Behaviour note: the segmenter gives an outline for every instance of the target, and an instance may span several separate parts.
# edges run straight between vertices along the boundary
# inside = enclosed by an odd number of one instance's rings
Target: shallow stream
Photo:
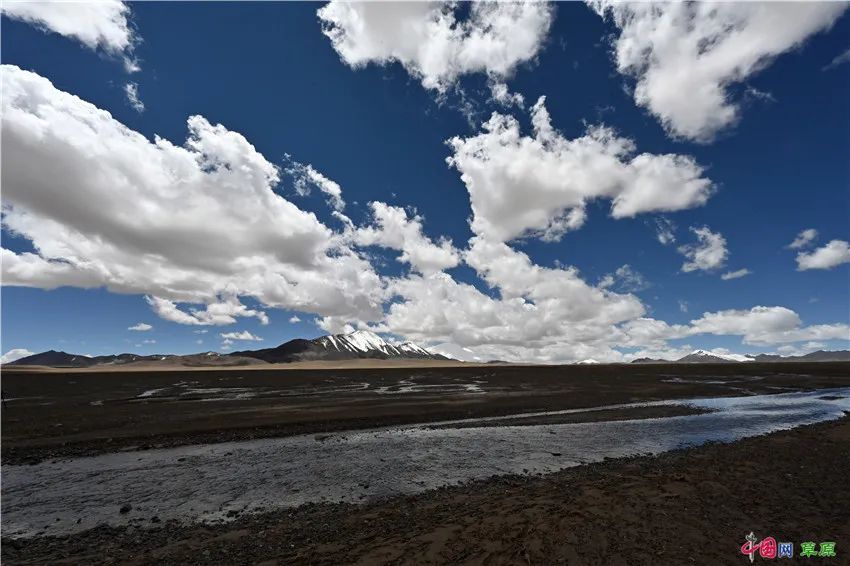
[[[309,435],[109,454],[22,466],[2,466],[3,535],[17,537],[66,534],[85,530],[103,523],[149,525],[154,516],[159,520],[218,521],[243,513],[297,506],[309,502],[361,502],[398,494],[409,494],[451,484],[503,474],[545,473],[610,457],[658,453],[712,441],[724,442],[838,418],[850,409],[850,388],[793,393],[641,403],[538,414],[544,416],[617,408],[685,405],[709,411],[701,414],[660,418],[563,424],[504,426],[505,417],[499,417],[498,426],[487,426],[493,418],[472,420],[482,426],[469,426],[469,420],[317,435]],[[527,419],[529,414],[512,417]]]

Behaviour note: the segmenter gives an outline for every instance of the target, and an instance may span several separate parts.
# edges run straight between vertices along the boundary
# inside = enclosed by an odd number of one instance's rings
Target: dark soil
[[[574,366],[483,366],[316,370],[213,369],[168,371],[88,371],[82,370],[39,372],[3,368],[2,385],[5,401],[2,413],[2,455],[4,464],[35,462],[60,457],[98,454],[106,452],[248,439],[509,414],[579,408],[640,401],[711,396],[730,396],[821,388],[850,386],[850,362],[816,363],[682,364]],[[204,392],[188,394],[185,384],[190,382],[192,388],[251,393],[254,397],[245,399],[203,400]],[[139,397],[143,392],[164,387],[162,396]],[[482,393],[463,389],[473,383]],[[413,383],[418,389],[411,392],[405,389]]]

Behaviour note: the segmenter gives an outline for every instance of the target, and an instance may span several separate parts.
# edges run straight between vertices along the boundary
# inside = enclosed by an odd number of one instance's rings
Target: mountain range
[[[718,363],[741,362],[787,362],[814,361],[818,362],[837,361],[850,361],[850,351],[845,350],[837,351],[827,351],[821,350],[798,356],[785,356],[769,354],[746,355],[736,354],[722,354],[714,353],[703,350],[696,350],[676,360],[645,358],[634,359],[631,363]]]
[[[273,348],[240,351],[226,354],[211,352],[187,355],[140,355],[127,353],[94,357],[51,350],[19,359],[8,365],[27,366],[36,365],[40,366],[86,368],[98,366],[152,363],[190,366],[239,366],[266,362],[271,363],[286,363],[300,361],[367,359],[396,359],[451,360],[446,356],[433,353],[411,342],[391,344],[372,332],[365,330],[359,330],[351,333],[326,336],[310,340],[304,339],[294,339]]]
[[[141,355],[125,353],[115,355],[89,356],[68,353],[61,351],[49,350],[16,360],[6,365],[23,366],[37,366],[83,368],[99,366],[110,366],[152,363],[159,364],[175,364],[189,367],[232,366],[238,366],[258,363],[260,360],[210,352],[186,355]]]
[[[303,361],[338,361],[360,359],[410,360],[452,360],[453,358],[432,352],[412,342],[396,344],[389,343],[373,332],[366,330],[360,330],[349,333],[324,336],[313,339],[294,339],[273,348],[238,351],[226,354],[208,352],[186,355],[140,355],[127,353],[94,357],[51,350],[22,358],[8,364],[18,366],[41,366],[83,368],[106,366],[154,364],[161,365],[177,365],[189,367],[228,367],[267,363],[287,363]],[[698,363],[828,361],[850,361],[850,351],[818,351],[800,356],[783,356],[767,354],[748,355],[715,353],[703,350],[697,350],[677,360],[643,358],[632,360],[633,364]],[[598,364],[597,360],[585,359],[578,364]]]

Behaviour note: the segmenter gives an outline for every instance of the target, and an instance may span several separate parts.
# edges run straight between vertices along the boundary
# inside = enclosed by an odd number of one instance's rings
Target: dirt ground
[[[805,363],[749,364],[699,364],[558,366],[358,367],[353,368],[275,369],[240,368],[158,371],[53,370],[44,372],[3,368],[2,379],[4,402],[2,413],[2,457],[5,464],[36,462],[50,458],[159,447],[426,422],[677,398],[742,395],[850,385],[850,363]]]
[[[570,469],[542,477],[502,477],[364,505],[312,505],[264,515],[246,516],[226,525],[210,526],[153,525],[149,528],[100,528],[70,537],[50,537],[29,541],[3,541],[2,554],[4,564],[122,563],[127,564],[363,564],[537,564],[620,565],[749,564],[739,550],[748,532],[794,542],[797,555],[802,541],[836,541],[836,558],[797,558],[787,563],[850,564],[850,494],[845,475],[850,466],[850,416],[840,420],[752,438],[726,445],[716,444],[667,453],[660,456],[617,459]]]

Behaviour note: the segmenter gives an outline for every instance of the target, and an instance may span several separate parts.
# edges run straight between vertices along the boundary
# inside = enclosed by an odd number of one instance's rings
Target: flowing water
[[[486,426],[492,418],[347,432],[328,435],[310,435],[110,454],[22,466],[3,466],[3,535],[16,537],[67,534],[101,525],[147,524],[154,515],[160,520],[219,521],[235,514],[296,506],[310,502],[361,502],[398,494],[409,494],[451,484],[503,474],[549,472],[610,457],[658,453],[711,441],[728,442],[747,437],[838,418],[850,409],[850,388],[806,392],[631,404],[604,408],[688,405],[710,413],[650,419],[564,424],[506,426],[500,416],[498,426]],[[544,413],[538,415],[570,414],[598,408]],[[132,506],[131,511],[119,512],[126,503]]]

